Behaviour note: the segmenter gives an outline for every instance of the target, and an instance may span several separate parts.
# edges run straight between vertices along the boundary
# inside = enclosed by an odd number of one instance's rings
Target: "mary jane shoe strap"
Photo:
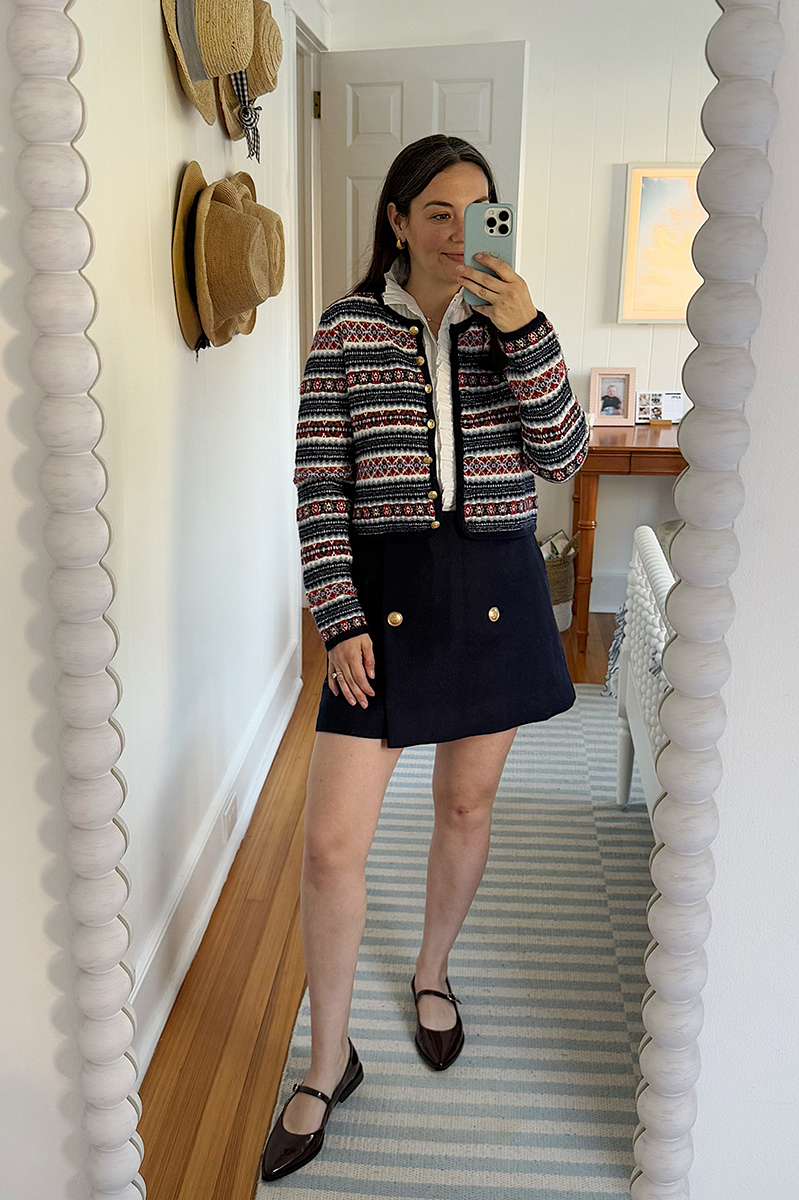
[[[450,1001],[459,1004],[463,1003],[451,993],[446,993],[431,989],[422,989],[415,992],[415,997],[418,1001],[418,998],[424,995],[433,995]]]
[[[328,1105],[331,1103],[331,1097],[321,1091],[302,1084],[296,1084],[293,1089],[293,1093],[302,1092],[320,1099]]]

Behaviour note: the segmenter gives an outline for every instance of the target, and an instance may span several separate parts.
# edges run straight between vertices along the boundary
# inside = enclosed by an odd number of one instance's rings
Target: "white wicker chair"
[[[650,526],[638,526],[634,532],[634,549],[628,578],[627,593],[618,663],[617,691],[619,720],[617,786],[617,801],[622,806],[628,803],[634,761],[637,760],[650,819],[656,801],[663,790],[657,777],[655,767],[657,756],[667,739],[660,726],[658,715],[659,705],[669,686],[662,669],[661,657],[665,643],[675,635],[665,613],[665,598],[674,585],[675,579],[656,533]]]

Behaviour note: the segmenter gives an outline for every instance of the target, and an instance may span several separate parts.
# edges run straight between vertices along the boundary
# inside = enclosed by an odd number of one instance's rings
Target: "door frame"
[[[298,17],[296,23],[296,107],[297,218],[298,252],[299,346],[301,371],[304,366],[322,307],[321,204],[321,121],[313,115],[313,93],[321,87],[321,54],[327,49]]]

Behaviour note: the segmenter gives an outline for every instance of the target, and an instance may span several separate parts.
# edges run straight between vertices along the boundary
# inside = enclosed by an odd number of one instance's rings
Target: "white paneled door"
[[[365,272],[370,253],[374,207],[388,168],[401,149],[417,139],[438,132],[461,137],[475,145],[486,157],[494,171],[500,199],[521,204],[519,192],[526,97],[527,42],[505,42],[326,53],[321,56],[322,215],[323,295],[325,306],[348,291]]]

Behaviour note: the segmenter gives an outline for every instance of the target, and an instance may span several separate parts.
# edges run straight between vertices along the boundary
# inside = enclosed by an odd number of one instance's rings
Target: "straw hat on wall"
[[[188,98],[209,124],[213,124],[216,117],[213,79],[246,69],[252,57],[254,41],[254,14],[252,0],[162,0],[162,8],[166,26],[175,54],[180,82]]]
[[[272,15],[271,5],[265,0],[253,0],[254,38],[253,53],[245,71],[250,100],[276,89],[278,70],[282,59],[283,47],[282,37],[277,23]],[[215,81],[222,119],[229,136],[235,140],[242,139],[245,131],[238,118],[239,101],[229,75],[222,75]]]
[[[198,163],[190,162],[183,175],[178,201],[172,243],[173,278],[179,322],[185,340],[192,350],[227,344],[237,332],[250,333],[255,324],[256,306],[282,289],[285,262],[283,226],[279,215],[256,202],[254,181],[244,171],[229,179],[206,184]]]

